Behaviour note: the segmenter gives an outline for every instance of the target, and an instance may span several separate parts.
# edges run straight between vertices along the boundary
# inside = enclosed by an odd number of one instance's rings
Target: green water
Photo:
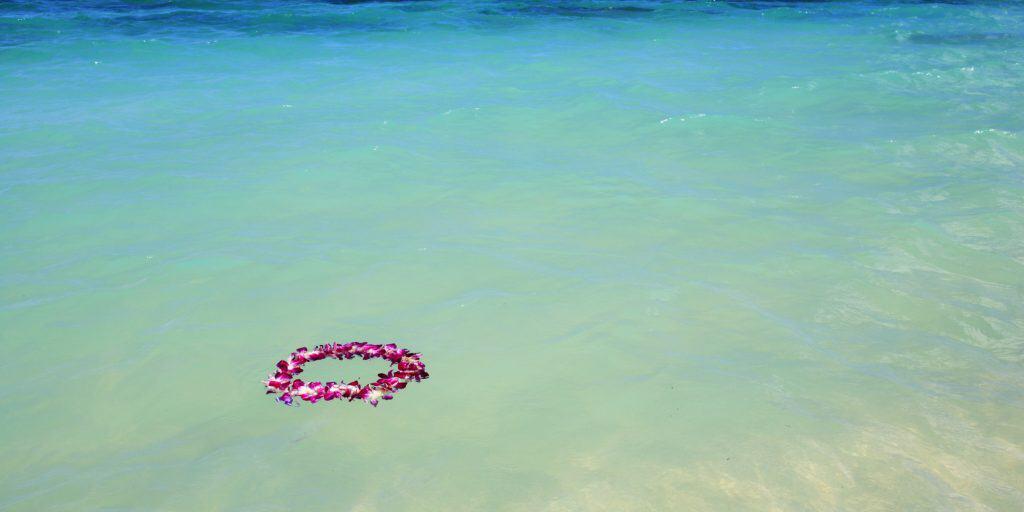
[[[1014,511],[1024,509],[1024,3],[1017,2],[933,3],[570,2],[450,1],[350,5],[286,1],[52,2],[22,1],[0,3],[0,371],[0,509],[15,511],[541,511]],[[359,402],[283,407],[264,395],[260,381],[296,346],[352,339],[398,343],[422,353],[431,375],[375,409]],[[322,379],[370,377],[384,365],[324,361],[307,372]]]

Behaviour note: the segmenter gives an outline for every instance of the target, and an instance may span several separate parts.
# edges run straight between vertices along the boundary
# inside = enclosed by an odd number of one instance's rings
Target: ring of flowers
[[[406,387],[409,382],[418,382],[429,377],[419,354],[398,347],[394,344],[381,345],[359,342],[331,343],[317,346],[312,350],[300,346],[289,358],[278,362],[275,371],[264,383],[268,394],[279,394],[276,400],[286,405],[291,405],[296,397],[311,403],[321,400],[328,401],[346,398],[350,401],[360,399],[376,407],[380,400],[391,400],[396,392]],[[372,383],[361,386],[356,380],[347,384],[332,382],[305,382],[294,377],[303,371],[302,366],[308,362],[321,360],[329,357],[342,360],[360,357],[364,360],[379,358],[387,360],[395,369],[378,375],[378,379]]]

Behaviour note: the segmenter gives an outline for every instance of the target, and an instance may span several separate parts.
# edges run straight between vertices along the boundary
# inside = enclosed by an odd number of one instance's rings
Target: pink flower
[[[399,362],[402,358],[406,356],[408,352],[406,349],[397,348],[397,345],[393,344],[388,344],[382,347],[382,353],[384,358],[394,363]]]
[[[305,347],[301,347],[291,354],[291,360],[298,364],[303,364],[309,360],[306,356],[308,349]]]
[[[342,386],[343,388],[342,392],[344,397],[349,398],[349,401],[351,401],[355,398],[357,398],[363,388],[360,385],[358,381],[353,381],[348,384]]]
[[[319,399],[323,398],[325,389],[323,383],[319,382],[313,382],[306,384],[300,380],[296,380],[293,384],[292,394],[297,395],[302,399],[314,403]],[[299,383],[296,387],[295,383]]]
[[[279,371],[274,375],[269,378],[263,383],[270,389],[285,390],[289,387],[291,376],[283,372]]]
[[[371,404],[372,406],[376,407],[381,399],[386,400],[390,400],[394,397],[381,389],[376,387],[367,386],[361,390],[359,398],[363,399],[366,402]]]
[[[318,347],[317,348],[323,352],[327,357],[331,357],[340,359],[344,357],[345,350],[347,350],[344,345],[335,343],[331,343]]]
[[[376,384],[388,390],[397,390],[404,389],[408,385],[406,381],[399,377],[394,375],[392,371],[386,374],[382,373],[377,375],[379,378],[376,382]]]
[[[382,347],[379,345],[366,344],[361,347],[360,352],[364,360],[368,360],[373,358],[380,357],[382,353]]]
[[[277,363],[276,367],[283,372],[294,375],[302,372],[301,363],[297,363],[292,360],[284,361],[286,360],[282,360]]]

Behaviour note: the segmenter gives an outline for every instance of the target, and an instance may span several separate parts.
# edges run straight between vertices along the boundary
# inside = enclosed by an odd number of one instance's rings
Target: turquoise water
[[[1017,2],[455,2],[359,3],[184,0],[124,2],[0,2],[0,357],[0,510],[446,511],[1021,510],[1024,503],[1024,4]],[[398,343],[421,352],[432,376],[375,409],[359,402],[283,407],[264,395],[260,381],[296,346],[353,339]],[[318,378],[369,378],[383,365],[324,361],[306,374]]]

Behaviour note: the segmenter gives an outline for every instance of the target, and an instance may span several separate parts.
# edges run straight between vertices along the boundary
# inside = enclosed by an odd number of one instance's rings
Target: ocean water
[[[427,1],[385,3],[251,0],[75,1],[15,0],[0,6],[0,511],[742,511],[1017,511],[1024,506],[1024,2]],[[264,395],[261,383],[277,361],[298,346],[346,340],[394,341],[422,353],[431,376],[375,409],[363,403],[323,403],[287,408]],[[383,365],[324,361],[303,376],[327,379],[372,377]]]

